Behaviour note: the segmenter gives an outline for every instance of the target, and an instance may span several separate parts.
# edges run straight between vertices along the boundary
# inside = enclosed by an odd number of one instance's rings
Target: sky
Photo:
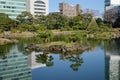
[[[54,12],[58,10],[59,8],[59,3],[62,2],[66,2],[70,4],[71,5],[73,5],[80,4],[82,8],[82,10],[90,8],[89,9],[99,10],[101,14],[102,13],[104,12],[104,0],[49,0],[49,12]]]

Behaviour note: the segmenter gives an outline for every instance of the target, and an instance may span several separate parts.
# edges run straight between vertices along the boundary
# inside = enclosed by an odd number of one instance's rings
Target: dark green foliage
[[[114,28],[120,28],[120,17],[118,17],[113,25]]]
[[[97,18],[96,21],[98,25],[103,24],[103,22],[101,18]]]
[[[30,24],[34,24],[33,23],[34,18],[33,18],[32,14],[31,14],[28,12],[25,11],[23,12],[19,15],[18,15],[16,19],[19,21],[20,21],[20,23]]]
[[[12,46],[12,44],[7,44],[5,45],[0,45],[0,58],[6,58],[7,52],[8,54]]]
[[[51,14],[46,17],[48,17],[48,21],[47,24],[48,22],[47,28],[50,29],[60,29],[66,26],[67,24],[68,18],[67,17],[60,14]]]
[[[41,54],[36,56],[37,58],[36,57],[36,62],[39,63],[46,64],[46,66],[51,67],[49,66],[53,66],[53,64],[54,64],[52,60],[55,59],[51,56],[46,55],[48,54]]]
[[[73,28],[73,30],[85,30],[89,24],[91,20],[92,16],[93,15],[87,14],[83,14],[76,16],[72,18],[71,17],[68,23],[69,26]]]
[[[98,18],[96,21],[92,19],[92,15],[90,14],[81,14],[77,16],[73,17],[69,17],[62,15],[58,13],[52,14],[46,15],[48,16],[41,15],[37,15],[34,17],[28,12],[25,11],[23,12],[19,15],[18,15],[16,19],[17,19],[16,21],[12,20],[8,17],[8,15],[1,13],[0,16],[0,30],[2,31],[6,30],[10,30],[16,28],[21,31],[28,31],[35,32],[39,30],[44,31],[42,30],[51,29],[61,29],[61,31],[79,30],[86,30],[86,29],[95,32],[93,31],[98,31],[98,28],[103,28],[99,30],[102,30],[100,31],[108,30],[109,27],[106,27],[109,25],[105,25],[102,20],[103,19]]]
[[[72,56],[69,60],[74,63],[69,66],[75,71],[78,71],[80,66],[82,65],[83,61],[83,59],[78,57]]]
[[[48,42],[52,40],[53,38],[53,34],[50,30],[46,30],[44,31],[38,30],[37,33],[38,33],[38,37],[42,39],[44,42]]]
[[[7,31],[12,29],[10,28],[13,28],[15,24],[15,21],[9,18],[7,14],[1,13],[0,14],[0,30],[2,31],[7,30]]]
[[[79,32],[75,32],[74,34],[68,36],[69,40],[69,42],[79,42],[84,39],[85,31],[77,31]]]
[[[111,27],[111,26],[110,22],[109,24],[105,24],[103,20],[101,18],[97,18],[96,21],[98,25],[99,29],[99,31],[109,31]]]

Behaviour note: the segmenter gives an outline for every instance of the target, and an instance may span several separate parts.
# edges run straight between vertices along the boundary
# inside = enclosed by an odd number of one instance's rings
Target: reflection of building
[[[32,70],[33,69],[43,67],[47,66],[45,65],[47,64],[37,63],[36,60],[36,56],[40,54],[43,54],[43,52],[32,52],[32,53],[28,55],[28,63]]]
[[[18,16],[16,15],[19,15],[21,12],[26,11],[26,0],[0,0],[0,13],[5,13],[9,15],[9,17],[14,19]]]
[[[106,80],[120,80],[120,55],[116,53],[112,53],[108,52],[106,54]]]
[[[18,51],[18,47],[17,46],[13,46],[9,53],[8,53],[6,58],[4,59],[0,59],[0,80],[33,80],[31,79],[32,73],[31,75],[31,70],[28,66],[27,61],[27,56],[24,55]]]
[[[48,7],[49,5],[49,0],[27,0],[27,11],[34,15],[47,15],[49,11]]]
[[[82,10],[81,11],[81,7],[78,3],[76,6],[72,6],[67,3],[63,2],[64,3],[59,3],[59,6],[60,14],[66,15],[66,16],[71,17],[78,16],[76,15],[81,14]]]
[[[109,21],[114,23],[117,18],[118,18],[120,10],[120,0],[105,0],[105,10],[104,17],[105,21]]]

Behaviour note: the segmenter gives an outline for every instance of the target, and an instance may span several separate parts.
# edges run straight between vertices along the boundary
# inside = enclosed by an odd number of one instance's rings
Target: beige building
[[[76,6],[72,6],[67,3],[63,2],[64,3],[59,3],[59,6],[60,14],[66,15],[66,16],[71,17],[78,16],[76,15],[81,14],[82,10],[81,11],[81,7],[78,3]]]

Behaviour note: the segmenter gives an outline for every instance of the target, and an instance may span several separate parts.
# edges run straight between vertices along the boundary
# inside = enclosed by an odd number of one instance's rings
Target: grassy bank
[[[85,39],[86,38],[101,39],[108,39],[113,38],[120,37],[120,30],[116,29],[115,30],[107,31],[102,31],[90,32],[86,30],[73,30],[69,31],[53,30],[48,30],[36,32],[30,32],[26,31],[22,32],[18,31],[13,32],[15,31],[9,31],[1,33],[0,36],[1,40],[0,38],[0,44],[8,43],[11,42],[11,39],[21,38],[25,38],[38,37],[38,42],[39,40],[44,43],[48,42],[52,42],[50,41],[54,42],[54,38],[57,38],[57,41],[63,41],[70,43],[73,42],[79,42]],[[64,44],[66,43],[61,42]],[[56,43],[58,44],[60,42]]]

